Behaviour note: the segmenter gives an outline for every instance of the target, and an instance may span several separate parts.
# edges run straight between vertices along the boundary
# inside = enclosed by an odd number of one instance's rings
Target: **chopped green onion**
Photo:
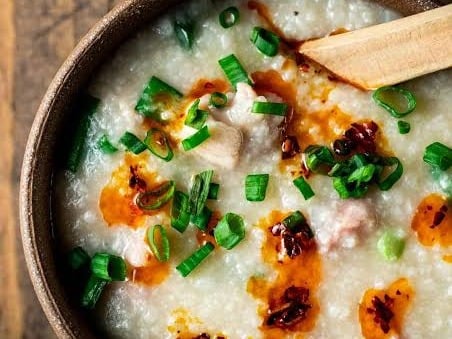
[[[311,171],[316,172],[324,172],[323,166],[331,167],[335,165],[335,161],[332,153],[329,148],[324,146],[312,145],[308,146],[304,152],[306,156],[305,159],[306,165]]]
[[[205,205],[201,213],[197,215],[192,215],[190,220],[196,227],[202,231],[207,231],[207,227],[209,222],[212,215],[212,211],[208,208]]]
[[[265,200],[266,192],[269,180],[269,174],[251,174],[246,176],[245,183],[245,195],[247,200],[255,202]]]
[[[389,112],[393,117],[397,118],[401,118],[405,116],[414,111],[416,107],[416,99],[410,91],[403,89],[399,87],[391,86],[385,86],[378,89],[374,92],[372,97],[375,102]]]
[[[367,192],[369,188],[370,187],[366,184],[362,185],[353,185],[349,184],[347,178],[345,177],[337,177],[333,178],[333,186],[338,193],[341,199],[356,198],[360,198],[364,196]]]
[[[86,140],[88,132],[91,122],[91,118],[93,114],[97,111],[100,101],[100,100],[87,94],[86,94],[80,100],[81,104],[77,107],[75,109],[80,116],[80,120],[79,120],[73,136],[72,136],[66,161],[66,168],[75,174],[80,164],[84,154],[85,150]]]
[[[378,185],[380,189],[380,190],[385,191],[389,190],[401,177],[403,173],[403,166],[399,159],[395,157],[389,157],[387,158],[383,158],[384,165],[387,166],[391,166],[396,165],[396,167],[393,172],[388,175],[383,181],[379,180]]]
[[[127,150],[135,154],[139,154],[143,152],[143,151],[147,149],[147,146],[137,137],[132,133],[127,131],[126,131],[120,139],[119,142],[125,146]]]
[[[292,231],[297,231],[298,227],[306,223],[306,219],[304,215],[299,211],[295,211],[287,217],[282,221],[282,224]]]
[[[144,143],[151,152],[152,153],[159,158],[167,162],[168,162],[172,159],[174,155],[169,143],[168,139],[165,133],[159,129],[155,128],[151,128],[147,133]]]
[[[217,244],[229,250],[236,246],[237,244],[245,238],[245,226],[242,217],[236,214],[232,213],[227,213],[218,223],[214,230],[214,236]]]
[[[143,210],[154,210],[158,209],[164,205],[173,197],[175,189],[175,185],[174,181],[166,181],[157,187],[149,191],[139,193],[136,199],[136,203],[139,208]]]
[[[188,210],[191,215],[199,215],[203,210],[205,203],[207,199],[210,188],[210,184],[213,174],[213,170],[207,170],[195,176],[193,185],[190,192],[189,201],[189,208]]]
[[[228,79],[236,90],[237,83],[246,83],[249,85],[253,85],[249,78],[247,73],[235,55],[233,54],[223,58],[218,61],[220,66]]]
[[[220,25],[224,28],[229,28],[233,26],[239,21],[240,15],[239,11],[236,7],[232,6],[228,8],[227,8],[220,13],[219,18]]]
[[[209,104],[214,107],[217,108],[221,108],[227,105],[228,100],[227,96],[223,93],[219,92],[215,92],[213,93],[212,93],[209,100]]]
[[[221,186],[217,183],[210,183],[208,196],[207,199],[216,200],[218,199],[219,187]]]
[[[451,167],[448,171],[444,171],[436,167],[431,166],[431,173],[433,178],[438,184],[441,190],[450,198],[452,198],[452,169]]]
[[[425,152],[423,158],[424,161],[432,166],[444,171],[448,169],[448,168],[452,166],[452,149],[445,145],[439,142],[434,142],[426,147]]]
[[[193,45],[194,35],[194,25],[192,22],[188,21],[183,22],[181,21],[176,20],[173,27],[175,35],[181,47],[187,50],[191,49],[192,45]]]
[[[254,27],[251,33],[250,40],[260,52],[267,56],[275,56],[278,52],[279,47],[280,39],[277,35],[272,32],[260,27]]]
[[[162,120],[160,114],[164,111],[168,109],[183,96],[180,92],[157,77],[153,76],[143,91],[135,108],[136,111],[146,117],[152,118],[158,121]]]
[[[179,191],[175,191],[174,195],[171,212],[171,226],[181,233],[182,233],[187,229],[190,219],[190,213],[188,212],[189,208],[189,200],[188,195]]]
[[[288,108],[288,105],[284,103],[272,102],[267,102],[255,101],[252,106],[252,110],[251,108],[252,113],[270,114],[273,115],[281,116],[285,116]]]
[[[311,187],[302,176],[301,176],[293,180],[294,185],[296,186],[303,196],[305,200],[307,200],[313,197],[315,194]]]
[[[382,234],[377,243],[377,248],[380,254],[388,261],[395,261],[399,259],[403,253],[405,246],[405,240],[393,231],[387,230]]]
[[[107,154],[112,154],[118,151],[118,148],[113,145],[109,140],[107,135],[104,134],[98,141],[97,144],[98,148],[100,149],[102,153]]]
[[[152,252],[159,262],[163,262],[168,261],[170,256],[170,245],[168,237],[165,228],[161,225],[157,225],[148,228],[147,233],[147,237],[149,246]]]
[[[97,277],[96,275],[92,274],[88,280],[83,293],[81,300],[81,305],[88,309],[93,309],[100,297],[104,289],[107,284],[107,281]]]
[[[398,129],[400,134],[406,134],[410,132],[411,127],[409,123],[405,121],[401,120],[400,119],[397,123]]]
[[[206,121],[208,117],[208,112],[204,110],[198,109],[199,104],[201,99],[197,99],[192,105],[189,109],[185,121],[185,125],[192,127],[198,130],[202,128]]]
[[[185,138],[187,139],[182,140],[182,145],[185,151],[189,151],[195,148],[201,144],[209,138],[210,136],[209,130],[207,125],[203,127],[198,131],[194,134],[189,137]]]
[[[90,261],[90,256],[80,247],[76,247],[69,252],[68,257],[69,266],[70,266],[72,270],[76,271],[88,264]]]
[[[106,253],[96,253],[93,257],[91,261],[91,270],[93,274],[97,277],[106,281],[124,281],[126,277],[126,265],[124,259],[118,256],[113,255]]]
[[[376,168],[377,167],[373,164],[369,164],[359,167],[348,176],[347,181],[348,183],[357,182],[357,185],[360,185],[362,183],[367,183],[372,180],[374,176]]]
[[[215,248],[213,244],[208,242],[201,247],[190,256],[177,266],[176,268],[180,273],[184,277],[188,276],[202,261],[206,259],[206,258]]]

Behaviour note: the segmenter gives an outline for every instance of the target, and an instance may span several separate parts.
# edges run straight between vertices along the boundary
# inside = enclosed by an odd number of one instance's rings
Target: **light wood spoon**
[[[358,87],[365,89],[375,89],[382,86],[396,84],[408,80],[452,66],[452,4],[443,7],[375,26],[370,27],[306,42],[301,45],[299,52],[309,59],[318,63],[340,78]]]

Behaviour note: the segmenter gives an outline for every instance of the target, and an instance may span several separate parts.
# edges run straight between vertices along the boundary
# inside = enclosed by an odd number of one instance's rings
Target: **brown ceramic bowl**
[[[57,258],[52,225],[52,180],[57,161],[55,149],[59,138],[63,137],[59,132],[69,118],[70,108],[79,92],[83,89],[99,65],[112,54],[117,47],[127,38],[133,34],[143,25],[150,22],[170,7],[182,2],[181,0],[126,0],[108,14],[84,37],[59,70],[46,93],[36,115],[30,134],[23,162],[20,193],[20,213],[22,238],[25,255],[31,279],[38,298],[49,321],[59,338],[95,338],[97,333],[86,317],[70,303],[68,295],[57,272]],[[406,15],[422,11],[436,7],[440,4],[440,0],[380,0],[379,2],[392,7]]]

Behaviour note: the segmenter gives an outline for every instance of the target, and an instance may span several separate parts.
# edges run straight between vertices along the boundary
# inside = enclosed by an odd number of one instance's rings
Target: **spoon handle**
[[[400,19],[374,26],[306,42],[301,45],[299,52],[309,59],[318,63],[340,78],[358,87],[365,89],[374,89],[382,86],[396,84],[408,80],[452,66],[452,4],[443,7]]]

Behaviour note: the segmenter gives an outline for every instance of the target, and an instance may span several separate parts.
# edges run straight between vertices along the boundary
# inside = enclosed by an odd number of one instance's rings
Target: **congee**
[[[359,0],[293,0],[225,1],[203,0],[183,3],[143,29],[102,66],[73,111],[78,120],[70,144],[66,146],[65,169],[58,172],[55,183],[56,235],[64,253],[65,278],[76,303],[93,317],[101,333],[111,337],[148,338],[452,338],[452,209],[449,199],[452,193],[452,71],[448,70],[398,85],[366,91],[353,87],[297,54],[297,48],[306,40],[344,32],[398,18],[398,14],[375,3]]]

